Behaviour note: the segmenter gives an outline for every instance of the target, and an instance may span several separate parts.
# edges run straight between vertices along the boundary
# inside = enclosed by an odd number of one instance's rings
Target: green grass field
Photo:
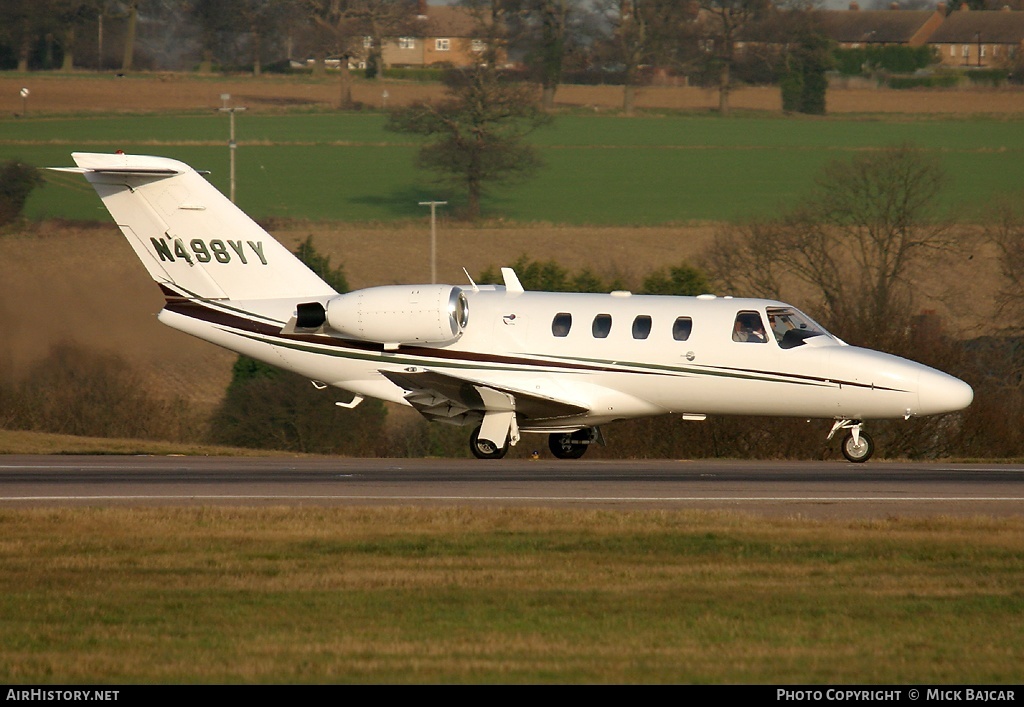
[[[948,171],[947,204],[971,211],[995,194],[1016,193],[1024,186],[1024,121],[991,119],[809,119],[761,117],[669,116],[621,117],[564,115],[532,136],[547,165],[534,180],[495,190],[485,203],[485,215],[527,222],[608,225],[646,225],[768,216],[807,193],[821,167],[829,160],[848,156],[854,151],[910,142],[937,155]],[[430,176],[412,167],[417,144],[411,136],[386,132],[381,114],[296,113],[277,115],[241,115],[238,119],[238,204],[256,218],[291,217],[319,220],[384,221],[423,216],[417,201],[438,197],[457,203],[461,195],[433,185]],[[0,120],[0,160],[16,156],[38,166],[71,165],[71,151],[134,151],[173,157],[210,171],[213,184],[228,191],[227,119],[220,114],[17,119]],[[27,211],[31,218],[104,219],[106,214],[81,180],[67,175],[50,175],[50,184],[32,196]]]
[[[1020,519],[929,519],[817,523],[805,520],[763,520],[716,513],[513,509],[311,508],[0,509],[0,680],[5,683],[114,684],[186,683],[565,684],[1019,684],[1024,674],[1024,538]]]

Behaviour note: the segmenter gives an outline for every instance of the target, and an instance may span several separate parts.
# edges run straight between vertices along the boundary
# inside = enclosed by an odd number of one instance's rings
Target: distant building
[[[815,14],[819,20],[822,31],[840,47],[845,49],[889,45],[923,46],[934,31],[943,24],[945,16],[945,5],[940,3],[935,10],[898,10],[898,4],[888,10],[860,10],[857,2],[850,2],[850,10],[828,11],[819,11]]]
[[[946,3],[938,3],[934,11],[900,10],[896,3],[888,10],[861,11],[855,0],[847,11],[817,11],[822,30],[842,48],[896,45],[916,47],[926,45],[933,47],[943,66],[975,68],[1002,66],[1018,52],[1024,41],[1024,13],[1007,8],[991,11],[971,11],[966,3],[947,15]]]
[[[385,67],[400,66],[443,66],[460,67],[480,64],[488,47],[488,42],[477,19],[469,9],[457,6],[433,5],[421,2],[415,23],[411,23],[411,29],[408,36],[388,38],[384,41],[383,60]],[[500,53],[499,61],[503,63],[504,53]]]
[[[1002,66],[1016,55],[1024,40],[1024,13],[1007,9],[992,11],[970,11],[965,3],[960,9],[948,15],[943,23],[929,37],[928,44],[935,47],[943,65],[953,67],[995,67]]]

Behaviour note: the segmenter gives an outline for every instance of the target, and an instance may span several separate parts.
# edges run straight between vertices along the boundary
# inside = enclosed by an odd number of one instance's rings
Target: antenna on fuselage
[[[479,292],[479,288],[473,279],[470,275],[465,267],[463,267],[463,271],[470,283],[474,292]]]

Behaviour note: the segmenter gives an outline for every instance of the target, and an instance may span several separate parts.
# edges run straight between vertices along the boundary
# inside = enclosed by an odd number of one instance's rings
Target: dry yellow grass
[[[303,76],[203,76],[179,73],[139,73],[122,79],[85,73],[67,74],[40,72],[24,75],[0,75],[0,115],[20,114],[24,108],[18,91],[24,86],[31,90],[27,105],[30,114],[86,112],[149,112],[211,109],[221,105],[220,94],[229,92],[237,101],[262,112],[301,108],[324,109],[336,105],[339,92],[336,76],[319,79]],[[979,88],[894,90],[883,88],[833,88],[828,91],[827,106],[829,113],[926,113],[951,115],[1024,113],[1024,91],[1017,87],[998,89]],[[637,91],[637,106],[642,109],[706,111],[718,109],[717,90],[685,86],[648,86]],[[413,82],[356,80],[353,87],[354,100],[379,108],[386,89],[388,107],[441,95],[439,85]],[[586,108],[601,111],[617,111],[622,105],[622,87],[613,86],[565,86],[561,86],[556,93],[556,105],[563,108]],[[731,106],[737,110],[781,111],[781,97],[777,87],[736,87],[731,94]]]
[[[273,456],[277,454],[288,454],[260,450],[135,439],[94,438],[15,430],[0,429],[0,454],[29,454],[33,455],[76,454],[157,455],[222,456]]]

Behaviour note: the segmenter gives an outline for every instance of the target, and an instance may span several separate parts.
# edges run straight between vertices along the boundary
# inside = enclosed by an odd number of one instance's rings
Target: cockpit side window
[[[552,322],[552,334],[556,337],[566,337],[571,329],[572,321],[572,314],[563,312],[555,315],[555,316]]]
[[[737,342],[762,343],[767,343],[767,336],[762,321],[760,313],[756,311],[748,310],[738,312],[734,324],[732,339]]]
[[[781,349],[790,349],[802,345],[806,339],[817,336],[826,335],[826,331],[801,312],[790,307],[768,307],[767,312],[770,328]]]

